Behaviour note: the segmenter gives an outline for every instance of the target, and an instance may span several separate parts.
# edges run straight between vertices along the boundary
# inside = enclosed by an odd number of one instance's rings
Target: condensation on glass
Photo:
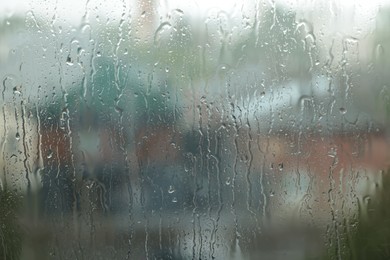
[[[6,1],[0,4],[0,259],[370,259],[389,258],[390,134],[390,7],[386,1],[260,1],[152,1],[148,0],[26,1]]]

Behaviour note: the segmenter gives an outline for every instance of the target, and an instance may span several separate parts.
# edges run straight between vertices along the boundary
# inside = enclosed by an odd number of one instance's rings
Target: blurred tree
[[[22,200],[19,194],[13,192],[8,189],[1,189],[0,192],[0,259],[8,259],[13,260],[20,259],[20,255],[22,250],[23,235],[20,223],[19,222],[19,217],[18,212],[20,208]]]

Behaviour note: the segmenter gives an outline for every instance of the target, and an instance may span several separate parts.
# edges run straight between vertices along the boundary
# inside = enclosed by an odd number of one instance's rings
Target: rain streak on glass
[[[235,0],[197,1],[98,0],[70,1],[3,0],[0,6],[0,259],[307,259],[388,259],[389,255],[390,131],[390,5],[386,0],[362,1]]]

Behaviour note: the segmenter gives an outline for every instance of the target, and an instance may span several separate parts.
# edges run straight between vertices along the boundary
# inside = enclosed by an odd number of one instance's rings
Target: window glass
[[[0,5],[0,259],[357,259],[389,259],[390,137],[390,6],[386,0],[361,1],[291,0],[255,1],[99,0],[73,1],[4,0]]]

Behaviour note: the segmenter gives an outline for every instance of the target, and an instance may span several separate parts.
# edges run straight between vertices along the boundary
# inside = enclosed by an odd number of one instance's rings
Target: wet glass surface
[[[388,259],[390,255],[390,174],[390,135],[390,5],[385,1],[173,1],[120,0],[54,1],[20,1],[0,2],[0,259]]]

